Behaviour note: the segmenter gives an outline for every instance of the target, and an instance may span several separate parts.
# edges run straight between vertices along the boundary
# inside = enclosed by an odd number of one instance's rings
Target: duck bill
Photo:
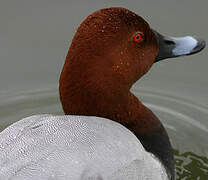
[[[153,31],[156,36],[158,43],[159,49],[158,56],[156,56],[155,61],[156,62],[169,58],[171,58],[188,55],[194,54],[199,52],[204,48],[206,44],[205,41],[197,37],[192,36],[178,37],[174,37],[164,36],[160,34],[154,30],[155,31]]]

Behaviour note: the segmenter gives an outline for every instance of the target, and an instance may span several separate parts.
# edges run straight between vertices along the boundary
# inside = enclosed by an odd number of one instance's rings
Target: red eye
[[[141,32],[137,33],[133,38],[133,41],[137,43],[142,41],[144,37],[144,34]]]

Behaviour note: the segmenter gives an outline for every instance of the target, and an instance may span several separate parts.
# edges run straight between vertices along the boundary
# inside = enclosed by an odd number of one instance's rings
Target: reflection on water
[[[189,101],[180,97],[174,97],[168,94],[148,90],[140,88],[134,88],[132,90],[136,96],[158,116],[166,128],[170,137],[174,149],[176,168],[176,174],[177,180],[204,180],[208,179],[208,141],[207,137],[208,133],[208,107]],[[54,89],[38,90],[34,92],[30,92],[8,96],[4,96],[0,95],[0,132],[9,125],[25,117],[37,114],[63,114],[59,99],[58,91],[55,87]]]
[[[197,155],[192,152],[190,152],[180,153],[179,150],[174,150],[175,159],[176,171],[176,180],[204,180],[208,179],[208,158],[204,157],[206,156],[201,156]]]

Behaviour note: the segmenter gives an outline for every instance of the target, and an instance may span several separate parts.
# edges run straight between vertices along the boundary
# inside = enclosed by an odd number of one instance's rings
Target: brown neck
[[[126,120],[120,123],[122,124],[133,132],[137,134],[147,134],[161,127],[162,125],[158,118],[154,115],[152,111],[145,106],[131,93],[128,94],[129,99],[128,106],[126,110],[126,112],[124,112],[124,120]]]
[[[161,124],[157,117],[146,107],[130,92],[122,92],[111,90],[113,89],[106,86],[99,87],[104,83],[93,84],[92,90],[89,83],[87,87],[78,88],[76,85],[77,82],[79,82],[79,87],[81,82],[77,81],[75,84],[72,80],[73,84],[65,84],[67,83],[60,84],[60,95],[63,107],[65,114],[81,115],[94,116],[102,117],[110,119],[120,123],[125,126],[133,132],[140,132],[141,134],[150,132],[162,125]]]

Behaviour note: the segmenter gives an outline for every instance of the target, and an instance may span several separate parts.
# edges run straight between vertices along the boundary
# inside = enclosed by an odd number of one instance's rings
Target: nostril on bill
[[[164,40],[165,44],[170,45],[175,45],[175,43],[173,41],[169,40]]]

